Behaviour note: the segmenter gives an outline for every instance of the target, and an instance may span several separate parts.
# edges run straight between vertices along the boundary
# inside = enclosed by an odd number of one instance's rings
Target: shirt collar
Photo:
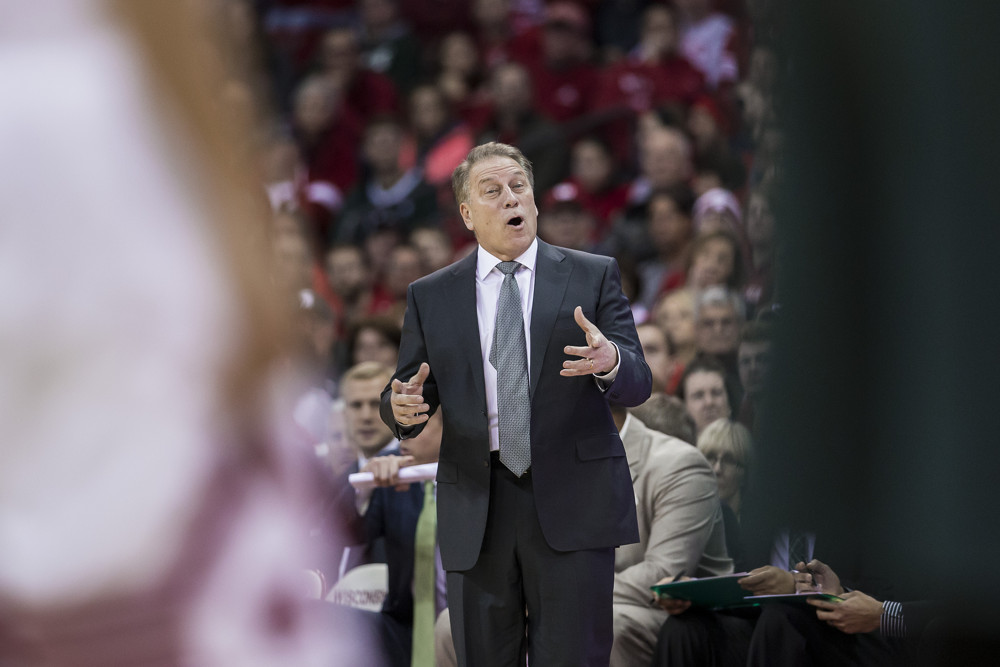
[[[503,261],[492,254],[479,245],[477,251],[477,278],[482,281],[497,265]],[[537,257],[538,245],[537,236],[522,255],[518,256],[515,260],[530,271],[534,271]]]
[[[633,420],[631,413],[626,413],[626,417],[619,435],[624,442],[626,435]]]

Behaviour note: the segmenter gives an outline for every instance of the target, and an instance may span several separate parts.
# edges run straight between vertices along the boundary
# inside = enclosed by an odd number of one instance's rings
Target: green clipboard
[[[655,585],[650,588],[658,595],[676,599],[689,600],[696,606],[717,609],[727,607],[742,601],[751,594],[737,583],[739,579],[748,576],[747,572],[711,577]]]
[[[730,607],[739,607],[758,606],[765,604],[777,602],[794,604],[806,606],[809,599],[818,599],[833,602],[842,602],[843,598],[837,596],[832,594],[816,592],[802,592],[804,593],[786,594],[779,594],[752,596],[743,597],[743,600],[727,606]]]

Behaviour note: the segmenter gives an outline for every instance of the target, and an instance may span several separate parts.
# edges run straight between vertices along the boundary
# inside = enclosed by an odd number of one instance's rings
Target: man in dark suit
[[[378,487],[371,492],[358,491],[358,499],[362,507],[369,540],[384,538],[388,577],[388,590],[379,616],[384,650],[389,664],[395,667],[409,667],[411,663],[411,648],[414,625],[414,580],[417,525],[424,503],[425,483],[399,484],[398,472],[401,467],[437,461],[441,440],[441,412],[432,418],[418,436],[401,443],[400,448],[368,461],[363,471],[372,472]],[[432,625],[435,617],[446,605],[443,577],[435,577],[435,607],[426,627],[424,640],[430,646],[433,642]]]
[[[442,562],[448,573],[449,606],[459,663],[481,667],[515,664],[527,651],[534,666],[607,665],[612,641],[612,590],[615,546],[638,541],[634,496],[624,449],[607,402],[635,406],[650,396],[651,379],[613,259],[555,247],[536,239],[537,215],[530,164],[516,148],[493,142],[474,148],[454,173],[453,185],[465,225],[475,233],[480,248],[468,257],[410,285],[398,369],[382,396],[382,418],[402,440],[417,434],[432,412],[444,408],[444,429],[438,472],[438,524]]]

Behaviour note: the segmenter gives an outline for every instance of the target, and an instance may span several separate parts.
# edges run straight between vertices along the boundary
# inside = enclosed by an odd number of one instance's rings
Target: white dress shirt
[[[499,451],[497,381],[497,372],[489,360],[492,345],[499,294],[504,275],[496,266],[503,261],[494,256],[480,245],[477,250],[476,287],[477,316],[479,329],[485,384],[490,447],[491,451]],[[532,313],[538,244],[537,237],[525,252],[513,260],[523,265],[513,274],[518,286],[524,322],[528,371],[530,375],[531,344],[530,329]],[[618,363],[612,370],[601,376],[593,376],[603,392],[614,380],[618,371]],[[615,347],[617,355],[617,345],[612,342]]]
[[[502,261],[479,245],[477,252],[476,287],[476,301],[485,383],[490,445],[490,451],[499,451],[498,421],[497,372],[489,360],[492,345],[499,294],[504,275],[497,267]],[[536,238],[524,253],[514,260],[523,265],[513,274],[519,290],[525,331],[526,349],[530,372],[530,358],[531,350],[530,329],[538,243]]]

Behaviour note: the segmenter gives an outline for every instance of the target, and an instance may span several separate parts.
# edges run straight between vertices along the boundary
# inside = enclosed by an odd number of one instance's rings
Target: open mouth
[[[516,227],[519,226],[523,223],[523,218],[519,217],[515,217],[508,220],[507,225]]]

